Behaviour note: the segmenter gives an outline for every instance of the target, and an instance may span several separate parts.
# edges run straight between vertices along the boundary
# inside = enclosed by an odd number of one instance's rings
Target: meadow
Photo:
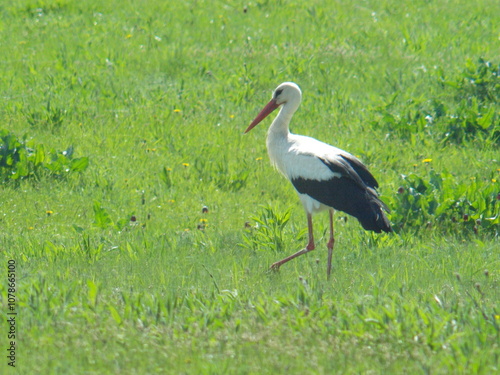
[[[492,374],[500,371],[500,28],[499,0],[398,1],[394,0],[301,1],[15,0],[0,4],[0,141],[0,227],[0,307],[2,314],[0,346],[4,355],[9,349],[9,296],[15,294],[15,366],[2,354],[1,374]],[[366,233],[355,220],[338,211],[335,216],[336,238],[332,277],[326,279],[327,214],[315,217],[317,249],[270,273],[269,265],[307,244],[306,217],[292,186],[270,166],[264,141],[270,118],[244,136],[243,131],[268,100],[273,89],[283,81],[295,81],[303,91],[303,103],[291,122],[292,131],[317,138],[357,155],[379,180],[381,198],[390,208],[395,234]],[[9,292],[8,262],[15,262],[15,292]]]

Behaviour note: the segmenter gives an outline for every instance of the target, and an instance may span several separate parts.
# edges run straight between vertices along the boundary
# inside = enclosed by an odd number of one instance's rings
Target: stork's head
[[[277,108],[281,105],[288,103],[294,103],[297,107],[301,100],[301,91],[298,85],[292,82],[284,82],[275,89],[273,93],[272,98],[269,102],[261,111],[245,131],[246,134],[249,131],[259,123]]]
[[[274,90],[272,100],[274,100],[278,106],[292,100],[296,102],[297,98],[300,102],[301,96],[301,91],[298,85],[292,82],[285,82],[281,84]]]

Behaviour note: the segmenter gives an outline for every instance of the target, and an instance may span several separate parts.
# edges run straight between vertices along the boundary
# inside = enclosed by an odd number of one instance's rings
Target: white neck
[[[285,102],[269,128],[266,143],[271,162],[282,174],[287,175],[286,158],[290,145],[290,138],[291,134],[289,130],[289,124],[292,117],[300,103],[300,95],[294,100]]]
[[[278,114],[272,123],[269,129],[268,133],[268,137],[272,135],[276,136],[278,135],[285,136],[289,134],[289,124],[293,115],[299,107],[300,103],[300,96],[296,96],[291,99],[283,104]]]

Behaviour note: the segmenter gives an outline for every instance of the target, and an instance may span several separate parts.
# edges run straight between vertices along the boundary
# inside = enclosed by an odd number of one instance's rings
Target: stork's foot
[[[272,264],[270,268],[272,270],[277,271],[281,265],[297,257],[310,251],[314,249],[314,244],[309,244],[307,247],[299,251],[294,254],[287,257],[279,261]]]
[[[280,267],[283,264],[280,262],[276,262],[272,264],[269,269],[271,271],[278,272]]]

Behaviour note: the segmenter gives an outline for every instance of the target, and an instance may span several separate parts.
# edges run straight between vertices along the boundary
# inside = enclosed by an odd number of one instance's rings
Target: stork
[[[300,105],[302,94],[298,85],[292,82],[281,83],[274,91],[272,98],[251,123],[245,131],[247,133],[281,105],[281,109],[269,128],[266,143],[271,162],[295,187],[307,215],[308,227],[308,242],[305,248],[271,265],[271,269],[277,270],[283,264],[315,249],[312,215],[323,210],[329,210],[329,230],[327,276],[330,277],[334,242],[333,216],[335,209],[356,217],[364,229],[379,233],[393,231],[384,211],[389,211],[386,205],[380,200],[376,190],[378,183],[368,169],[359,159],[347,152],[307,136],[293,134],[289,130],[289,124],[293,115]]]

